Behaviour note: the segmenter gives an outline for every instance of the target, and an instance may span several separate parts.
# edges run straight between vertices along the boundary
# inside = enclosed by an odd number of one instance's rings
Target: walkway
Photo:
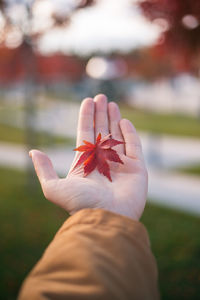
[[[154,199],[152,201],[160,204],[166,206],[179,209],[196,215],[200,215],[200,179],[192,176],[187,176],[161,170],[161,168],[149,166],[148,168],[149,172],[149,191],[148,195],[150,199]],[[28,155],[28,150],[23,146],[5,143],[0,143],[0,165],[8,167],[15,167],[20,169],[24,169],[27,163],[27,162],[32,163]],[[45,151],[51,158],[55,168],[62,177],[66,175],[72,161],[74,153],[73,154],[72,149],[58,148],[52,148]],[[146,154],[146,146],[144,143],[145,152]]]

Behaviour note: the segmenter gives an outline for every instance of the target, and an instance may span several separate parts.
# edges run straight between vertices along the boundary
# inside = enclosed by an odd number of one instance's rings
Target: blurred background
[[[149,188],[148,203],[141,221],[145,224],[150,235],[152,248],[158,263],[160,288],[162,299],[198,299],[200,291],[200,153],[200,2],[196,0],[117,0],[0,0],[0,191],[1,243],[0,250],[0,282],[1,292],[0,299],[15,299],[21,282],[39,258],[59,227],[69,215],[44,199],[28,155],[29,149],[36,148],[44,151],[50,156],[57,171],[62,176],[66,175],[73,157],[78,113],[81,100],[85,97],[92,97],[98,93],[105,93],[111,101],[116,101],[120,105],[122,116],[130,119],[135,125],[141,136],[145,157],[149,172]]]

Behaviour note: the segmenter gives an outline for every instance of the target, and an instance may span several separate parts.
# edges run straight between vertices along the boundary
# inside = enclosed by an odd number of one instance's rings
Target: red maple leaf
[[[107,160],[120,163],[123,164],[123,162],[115,150],[111,149],[113,147],[120,144],[124,144],[125,143],[111,138],[111,134],[102,139],[101,138],[101,134],[100,132],[98,136],[96,139],[96,143],[94,144],[84,140],[83,141],[85,145],[82,145],[75,149],[73,150],[76,151],[83,152],[76,164],[74,168],[75,168],[82,164],[84,165],[84,176],[86,176],[92,172],[96,167],[100,173],[107,177],[110,181],[112,181],[110,173],[110,168],[108,162],[107,164]]]

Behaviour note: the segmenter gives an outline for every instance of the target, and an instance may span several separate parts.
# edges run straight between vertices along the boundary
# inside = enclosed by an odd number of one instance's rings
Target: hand
[[[86,177],[83,177],[83,167],[73,169],[81,153],[76,153],[75,157],[70,170],[66,178],[60,180],[54,170],[50,159],[43,153],[37,150],[33,150],[30,152],[36,172],[42,187],[45,197],[52,202],[62,207],[71,214],[85,208],[100,208],[114,212],[131,218],[137,220],[141,217],[146,202],[148,177],[144,162],[140,140],[133,125],[129,120],[121,119],[120,112],[117,104],[113,102],[107,104],[107,98],[103,95],[98,95],[93,99],[87,98],[82,102],[80,110],[77,134],[77,146],[83,144],[83,139],[94,143],[96,136],[100,133],[104,136],[111,133],[113,138],[125,142],[125,145],[119,145],[114,148],[118,153],[124,164],[109,162],[112,180],[112,183],[104,176],[95,170]]]

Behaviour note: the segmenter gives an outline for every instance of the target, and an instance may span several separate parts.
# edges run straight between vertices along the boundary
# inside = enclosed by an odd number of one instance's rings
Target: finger
[[[125,142],[125,152],[128,157],[137,159],[142,160],[143,160],[142,145],[139,137],[134,126],[133,125],[130,121],[126,119],[122,119],[120,122],[120,126]]]
[[[110,102],[108,105],[109,124],[109,126],[111,135],[112,133],[112,138],[113,138],[120,141],[124,141],[122,135],[121,130],[119,125],[120,119],[121,121],[121,116],[119,108],[117,104],[113,102]],[[119,145],[114,149],[116,150],[120,153],[125,153],[124,145]]]
[[[97,137],[99,133],[101,133],[103,137],[109,134],[108,121],[107,102],[107,97],[101,93],[94,98],[95,106],[95,122],[94,120],[95,128],[95,137]]]
[[[83,101],[80,108],[78,124],[77,133],[77,146],[80,146],[83,142],[83,140],[86,140],[92,143],[94,143],[94,109],[95,105],[93,99],[91,98],[87,98],[83,100]]]
[[[35,170],[39,180],[43,188],[47,181],[55,179],[58,179],[58,177],[54,169],[50,160],[46,154],[37,150],[31,150],[29,153],[29,154],[32,159]]]

